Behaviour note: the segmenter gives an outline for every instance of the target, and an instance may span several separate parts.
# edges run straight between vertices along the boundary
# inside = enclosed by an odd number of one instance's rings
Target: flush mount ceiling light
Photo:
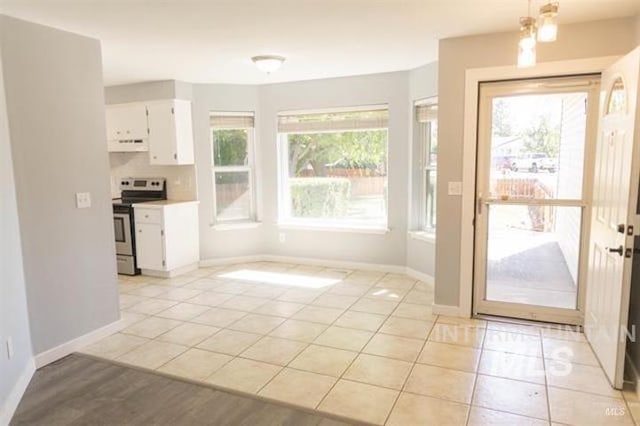
[[[258,56],[253,56],[251,59],[254,63],[258,69],[268,74],[277,71],[281,67],[285,60],[285,58],[281,56],[269,55],[262,55]]]
[[[557,22],[558,10],[559,6],[557,2],[553,2],[545,5],[540,8],[540,14],[538,20],[538,41],[543,42],[552,42],[556,40],[558,28]]]

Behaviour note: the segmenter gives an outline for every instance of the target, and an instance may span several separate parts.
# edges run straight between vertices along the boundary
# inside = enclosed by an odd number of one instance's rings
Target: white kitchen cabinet
[[[159,201],[135,204],[134,211],[137,263],[143,274],[165,276],[170,276],[172,271],[179,271],[189,267],[196,268],[199,261],[198,206],[198,202]]]
[[[147,103],[149,130],[149,152],[151,165],[179,165],[194,164],[194,145],[191,110],[191,102],[176,99],[150,102]]]
[[[149,135],[146,104],[141,103],[110,105],[106,107],[106,122],[108,146],[108,152],[137,152],[149,150]]]

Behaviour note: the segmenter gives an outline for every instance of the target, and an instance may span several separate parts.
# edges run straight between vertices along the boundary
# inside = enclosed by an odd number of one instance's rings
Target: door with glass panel
[[[474,293],[474,313],[570,324],[582,324],[584,315],[584,291],[587,245],[589,232],[594,139],[597,122],[599,75],[485,83],[480,86],[476,195]]]

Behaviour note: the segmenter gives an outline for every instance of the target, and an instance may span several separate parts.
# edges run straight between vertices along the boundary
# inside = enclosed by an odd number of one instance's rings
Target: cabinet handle
[[[177,154],[174,154],[174,159],[178,160],[177,159]]]

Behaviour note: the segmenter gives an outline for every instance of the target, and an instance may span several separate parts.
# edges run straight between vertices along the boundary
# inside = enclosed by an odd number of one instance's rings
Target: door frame
[[[565,85],[554,85],[557,79],[572,78],[567,76],[535,79],[523,79],[511,80],[487,87],[483,97],[479,98],[479,115],[478,130],[483,130],[483,134],[478,133],[476,185],[485,183],[489,182],[491,157],[491,127],[484,127],[491,116],[490,100],[496,97],[515,95],[537,95],[586,93],[589,104],[586,112],[582,189],[580,199],[522,200],[491,200],[486,194],[483,209],[487,212],[476,220],[474,259],[474,280],[480,278],[485,282],[476,282],[474,288],[473,315],[488,314],[531,320],[577,325],[584,323],[588,250],[588,246],[591,225],[591,209],[593,172],[599,112],[600,74],[576,76]],[[581,208],[580,237],[578,248],[578,266],[576,288],[576,309],[500,301],[481,301],[486,294],[486,260],[489,231],[489,210],[494,205],[536,205]],[[597,79],[597,83],[582,87],[570,84],[573,82],[592,81]],[[535,87],[541,83],[550,83],[553,87]],[[476,186],[476,197],[481,190]],[[492,312],[479,312],[481,308]],[[480,146],[481,142],[485,143],[484,147]]]
[[[474,261],[475,232],[476,176],[478,115],[479,107],[479,87],[480,83],[500,80],[566,76],[580,74],[591,74],[600,73],[622,56],[607,56],[582,59],[539,63],[535,66],[530,68],[518,68],[514,66],[509,66],[467,69],[465,73],[465,92],[462,179],[460,264],[459,297],[457,310],[458,316],[468,318],[473,315]],[[451,315],[453,310],[446,308],[446,313]]]

